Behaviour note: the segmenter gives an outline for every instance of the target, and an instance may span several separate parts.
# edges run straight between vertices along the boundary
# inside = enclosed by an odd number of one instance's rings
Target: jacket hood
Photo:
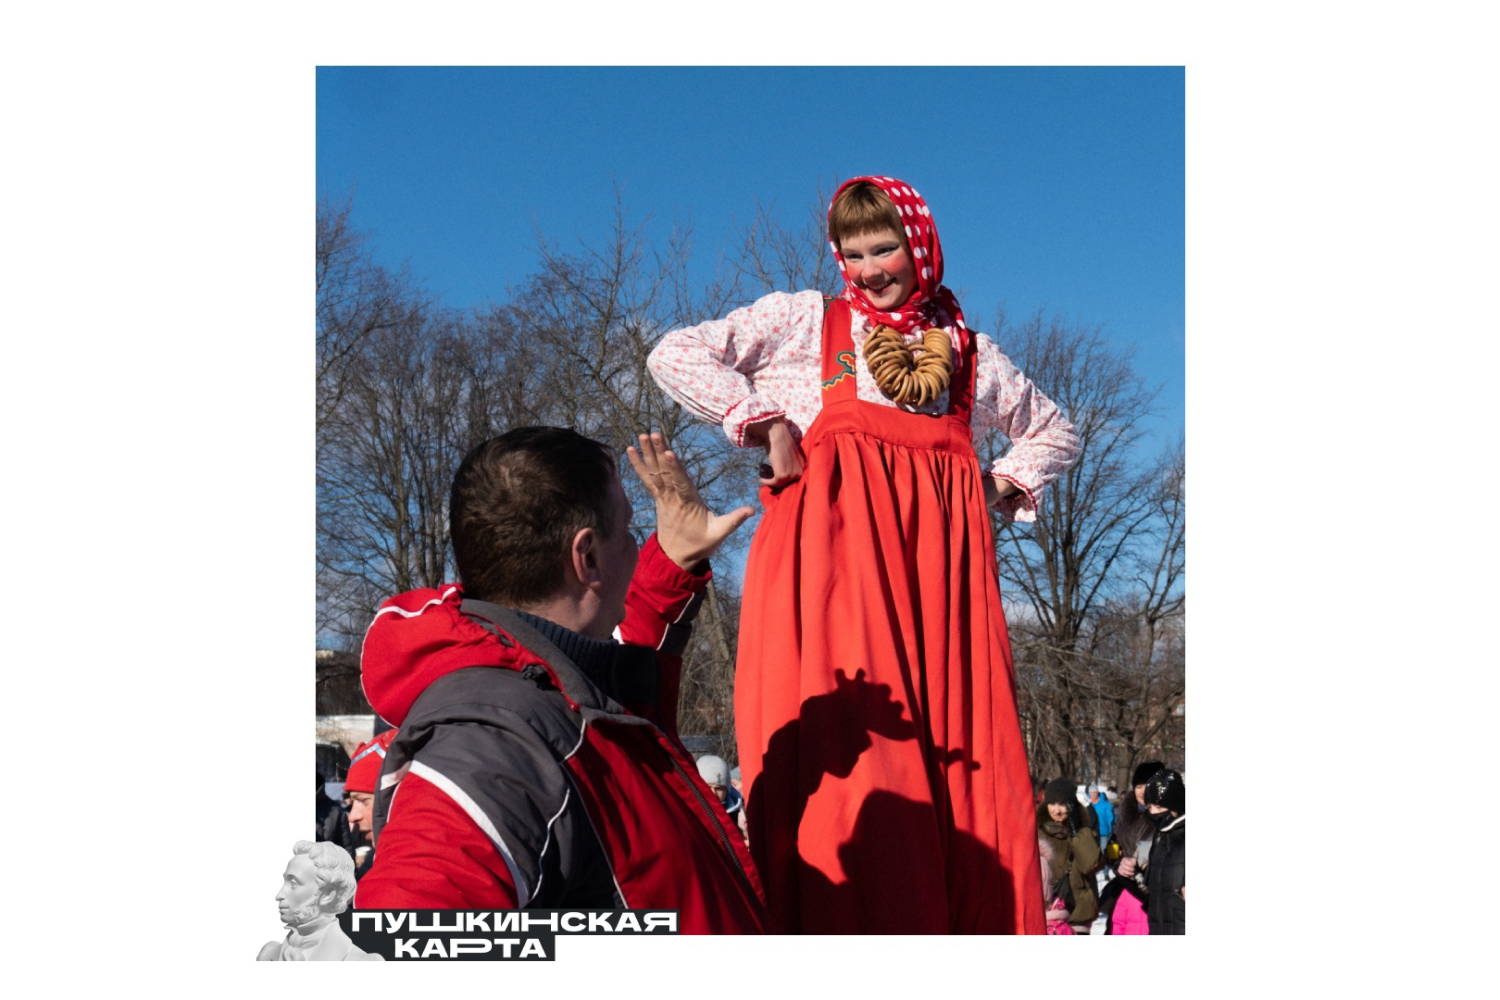
[[[361,650],[361,680],[365,696],[376,712],[392,725],[401,726],[416,699],[438,678],[467,667],[488,666],[518,670],[534,664],[547,667],[543,660],[502,633],[497,635],[461,613],[462,589],[457,583],[440,588],[425,588],[403,593],[383,602],[366,633]]]

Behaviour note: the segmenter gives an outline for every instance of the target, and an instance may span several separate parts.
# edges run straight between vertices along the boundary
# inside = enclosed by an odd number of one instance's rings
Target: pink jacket
[[[1122,892],[1116,901],[1111,918],[1111,934],[1116,935],[1135,934],[1144,935],[1149,934],[1149,924],[1147,915],[1141,903],[1130,892]]]

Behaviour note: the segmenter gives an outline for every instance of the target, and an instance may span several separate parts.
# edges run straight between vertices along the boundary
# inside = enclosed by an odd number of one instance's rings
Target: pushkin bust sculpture
[[[294,845],[294,855],[285,869],[281,888],[276,897],[282,921],[289,929],[285,940],[268,942],[259,952],[258,961],[344,961],[383,960],[382,956],[365,952],[356,947],[339,925],[337,916],[347,908],[355,892],[354,863],[347,851],[330,842],[314,842],[303,840]]]

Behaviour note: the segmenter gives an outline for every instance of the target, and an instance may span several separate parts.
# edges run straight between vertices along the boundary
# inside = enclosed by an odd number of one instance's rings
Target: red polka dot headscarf
[[[833,206],[846,190],[857,183],[867,182],[876,186],[891,199],[901,220],[916,272],[917,287],[909,299],[894,312],[877,309],[849,277],[844,260],[836,244],[830,238],[830,245],[846,286],[843,298],[873,323],[889,326],[904,334],[916,329],[939,325],[947,318],[956,326],[961,341],[967,335],[960,307],[952,293],[943,284],[943,259],[940,242],[929,209],[919,193],[900,180],[883,176],[855,177],[841,185],[830,204],[829,213],[830,220]]]

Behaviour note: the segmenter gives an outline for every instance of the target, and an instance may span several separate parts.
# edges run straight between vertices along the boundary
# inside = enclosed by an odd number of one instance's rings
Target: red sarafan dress
[[[806,463],[802,477],[776,494],[763,490],[766,511],[748,557],[737,664],[736,717],[752,852],[769,892],[773,931],[810,933],[1043,933],[1045,929],[1029,774],[1018,724],[1011,659],[995,569],[994,546],[969,424],[974,374],[974,341],[959,355],[945,415],[933,416],[878,406],[856,399],[848,303],[835,299],[826,313],[823,334],[823,408],[801,441]]]
[[[736,687],[736,725],[752,852],[766,889],[773,933],[1045,933],[1033,801],[1016,708],[1014,676],[983,489],[985,475],[1007,479],[1022,490],[999,504],[1003,517],[1031,519],[1039,492],[1078,459],[1078,438],[1064,416],[985,336],[967,329],[958,302],[942,283],[943,257],[930,211],[918,192],[893,177],[865,177],[844,184],[873,183],[892,199],[917,277],[917,290],[892,312],[876,308],[833,247],[847,286],[840,299],[826,301],[813,292],[772,293],[724,318],[666,334],[650,358],[651,373],[673,398],[701,419],[719,422],[736,445],[750,446],[746,429],[780,417],[799,435],[805,463],[801,477],[778,491],[761,490],[766,510],[750,548],[741,610]],[[898,406],[874,383],[861,352],[866,337],[876,324],[892,327],[909,344],[933,326],[950,334],[956,367],[944,394],[925,406]],[[980,468],[972,440],[992,428],[1006,434],[1013,447],[988,471]]]

